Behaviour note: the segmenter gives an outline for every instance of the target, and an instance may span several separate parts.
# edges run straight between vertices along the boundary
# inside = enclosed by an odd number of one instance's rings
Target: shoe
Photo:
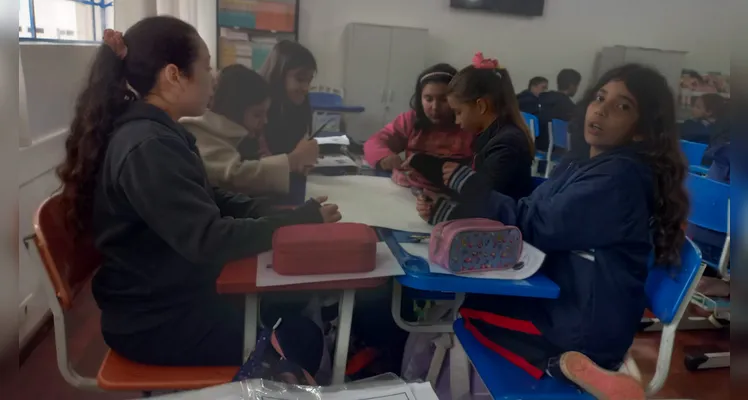
[[[582,353],[576,352],[565,352],[560,359],[560,368],[565,377],[599,400],[646,400],[645,391],[639,382],[631,376],[618,372],[606,370],[600,367]]]

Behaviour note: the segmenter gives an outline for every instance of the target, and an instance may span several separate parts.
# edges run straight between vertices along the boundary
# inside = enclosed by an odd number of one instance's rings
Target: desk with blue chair
[[[540,125],[537,116],[527,113],[521,112],[522,117],[530,130],[531,135],[534,141],[536,140],[539,135],[539,131]],[[532,168],[532,174],[533,176],[537,175],[538,165],[540,161],[547,161],[547,153],[540,151],[536,148]]]
[[[663,386],[669,370],[676,329],[689,303],[704,269],[698,248],[689,239],[683,246],[681,253],[681,265],[678,270],[668,267],[659,266],[651,269],[646,282],[649,309],[664,323],[655,374],[646,387],[647,396],[651,396],[657,393]],[[459,319],[454,322],[454,333],[494,399],[550,400],[561,399],[593,399],[589,394],[580,392],[571,385],[546,376],[537,381],[521,369],[494,352],[480,344],[470,332],[465,329],[463,321]],[[627,372],[636,377],[639,373],[633,360],[627,357],[625,367]]]
[[[569,122],[557,119],[554,119],[548,123],[549,141],[547,154],[548,162],[544,175],[547,179],[549,177],[553,166],[560,161],[561,157],[552,155],[554,147],[558,147],[569,151],[569,141],[570,143],[568,128]]]

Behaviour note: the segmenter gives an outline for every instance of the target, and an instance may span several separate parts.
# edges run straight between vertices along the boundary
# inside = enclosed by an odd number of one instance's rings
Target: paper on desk
[[[519,260],[525,264],[525,268],[529,271],[537,271],[542,264],[545,258],[545,253],[526,242],[523,242],[523,249]],[[414,256],[420,257],[428,261],[429,249],[428,241],[419,243],[402,243],[401,245],[404,250]],[[460,274],[460,276],[472,278],[491,279],[503,279],[502,274],[503,271],[486,271],[482,272],[472,272],[468,274]],[[434,264],[429,261],[430,272],[435,274],[458,275],[438,265]]]
[[[342,215],[342,222],[353,222],[411,232],[430,233],[433,228],[420,218],[416,210],[416,199],[409,189],[397,185],[389,178],[369,176],[308,176],[306,194],[311,197],[328,196],[330,202],[338,205]]]
[[[345,155],[326,155],[320,157],[314,167],[316,168],[335,167],[358,167],[358,164],[351,158]]]
[[[404,275],[404,271],[395,257],[384,242],[377,243],[376,262],[375,270],[365,273],[332,274],[316,275],[288,276],[281,275],[275,272],[272,268],[272,252],[267,252],[263,253],[258,256],[257,266],[256,286],[261,287],[324,282],[358,279],[374,278]]]
[[[341,135],[337,136],[315,137],[315,139],[319,145],[326,145],[326,144],[347,146],[350,145],[350,139],[345,135]]]

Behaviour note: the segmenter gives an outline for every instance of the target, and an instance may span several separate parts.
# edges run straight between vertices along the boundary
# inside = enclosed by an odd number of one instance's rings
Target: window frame
[[[69,43],[98,43],[102,39],[98,37],[96,23],[96,15],[97,9],[101,13],[100,17],[101,21],[105,21],[104,12],[105,8],[113,7],[114,0],[101,0],[97,1],[93,0],[66,0],[73,2],[89,6],[91,7],[91,18],[93,36],[93,40],[76,40],[60,39],[38,38],[36,30],[35,9],[34,4],[36,0],[28,0],[29,14],[30,18],[29,19],[30,23],[29,28],[31,37],[19,37],[19,42],[36,42]]]

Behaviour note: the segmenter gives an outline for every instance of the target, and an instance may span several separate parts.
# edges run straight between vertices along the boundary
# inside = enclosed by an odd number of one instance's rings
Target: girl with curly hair
[[[615,373],[632,343],[647,303],[645,282],[652,263],[662,266],[678,266],[685,235],[683,228],[690,208],[684,185],[686,163],[679,146],[673,96],[665,78],[654,69],[630,63],[609,71],[592,87],[581,104],[587,110],[583,121],[584,137],[590,148],[588,156],[562,162],[549,180],[538,187],[529,196],[516,201],[504,194],[495,192],[483,204],[482,215],[520,228],[526,241],[547,254],[542,271],[561,288],[558,299],[500,298],[493,296],[468,296],[461,310],[467,328],[482,342],[537,378],[547,373],[559,378],[566,378],[600,399],[644,399],[644,391],[639,382],[627,375]]]

